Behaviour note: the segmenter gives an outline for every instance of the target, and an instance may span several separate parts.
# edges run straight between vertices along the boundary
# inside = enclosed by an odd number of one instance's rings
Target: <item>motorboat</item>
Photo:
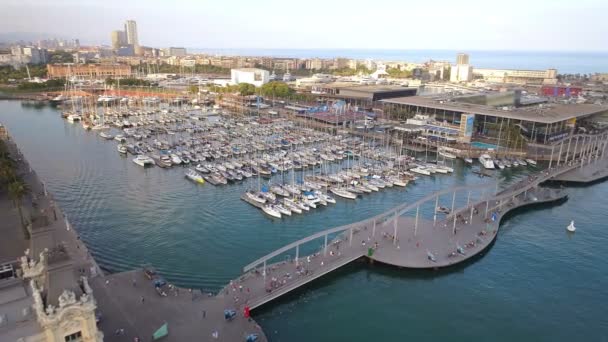
[[[176,154],[172,153],[170,156],[171,160],[174,165],[178,165],[182,163],[182,161],[180,157]]]
[[[467,164],[471,164],[473,163],[473,159],[468,157],[464,158],[465,163]]]
[[[268,215],[275,218],[281,218],[282,216],[281,212],[276,209],[274,205],[270,205],[268,204],[261,207],[262,211]]]
[[[128,151],[127,152],[127,147],[125,145],[121,144],[117,146],[117,149],[120,154],[122,154],[126,155]]]
[[[210,173],[210,170],[204,166],[199,164],[195,168],[196,171],[202,173],[206,174]]]
[[[526,160],[525,158],[526,163],[530,165],[535,166],[537,165],[537,162],[535,160],[527,158]]]
[[[495,169],[494,161],[492,159],[488,154],[483,154],[479,156],[479,161],[485,169]]]
[[[347,199],[355,200],[357,197],[357,195],[353,193],[342,189],[336,188],[329,189],[334,195]]]
[[[114,139],[114,135],[113,137],[112,135],[105,132],[102,132],[98,135],[102,138],[106,140],[110,140]]]
[[[576,228],[574,224],[574,221],[570,221],[572,222],[566,227],[567,231],[571,232],[575,232],[576,230]]]
[[[171,167],[173,165],[171,160],[170,156],[169,156],[165,154],[161,154],[156,162],[158,166],[165,168]]]
[[[97,124],[93,126],[89,129],[96,130],[102,130],[109,129],[109,126],[100,124]]]
[[[69,114],[67,118],[68,122],[72,123],[81,121],[82,117],[80,115],[76,114]]]
[[[188,169],[185,174],[185,177],[194,182],[199,184],[203,184],[206,182],[205,181],[202,176],[192,169]]]
[[[154,160],[151,158],[145,155],[137,155],[133,160],[134,163],[143,167],[151,166],[154,165]]]

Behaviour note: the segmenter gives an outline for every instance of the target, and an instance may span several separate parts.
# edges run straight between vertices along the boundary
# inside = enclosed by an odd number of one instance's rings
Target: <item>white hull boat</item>
[[[330,190],[334,195],[347,199],[355,200],[357,197],[357,195],[345,190],[332,188]]]
[[[143,167],[151,166],[154,165],[154,161],[150,157],[143,155],[138,155],[137,157],[133,159],[133,161],[134,163]]]
[[[566,228],[568,232],[574,232],[576,231],[576,227],[574,225],[574,221],[570,221],[572,222],[566,227],[568,228]]]
[[[282,216],[281,212],[278,211],[274,206],[270,205],[265,205],[262,207],[262,211],[268,215],[275,218],[281,218]]]

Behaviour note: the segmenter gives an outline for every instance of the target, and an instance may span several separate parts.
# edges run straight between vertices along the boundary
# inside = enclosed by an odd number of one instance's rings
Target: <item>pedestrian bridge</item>
[[[371,260],[404,268],[433,269],[455,265],[475,256],[486,249],[496,238],[501,220],[508,212],[523,206],[560,201],[568,198],[565,190],[542,187],[542,183],[576,171],[595,168],[605,170],[608,163],[604,155],[608,139],[603,135],[603,139],[582,136],[586,143],[572,153],[569,147],[564,151],[564,141],[554,145],[560,147],[557,156],[549,161],[549,168],[503,188],[496,182],[455,187],[432,193],[414,202],[401,204],[383,213],[362,221],[321,231],[291,243],[255,260],[243,268],[243,275],[229,284],[220,295],[229,303],[245,305],[253,309],[309,283],[318,278],[358,259],[365,257]],[[246,289],[243,301],[239,302],[237,287]],[[436,209],[443,205],[447,213],[438,213]]]

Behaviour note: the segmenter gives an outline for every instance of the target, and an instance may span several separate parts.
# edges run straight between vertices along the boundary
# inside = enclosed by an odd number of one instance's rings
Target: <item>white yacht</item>
[[[294,212],[298,214],[300,214],[302,213],[302,209],[294,203],[289,201],[286,199],[284,199],[283,204],[284,206],[292,212]]]
[[[430,176],[431,174],[431,172],[425,168],[420,166],[418,167],[417,167],[410,169],[410,171],[418,174]]]
[[[97,124],[93,126],[90,128],[93,130],[102,130],[109,129],[109,126],[100,124]]]
[[[117,149],[120,154],[126,155],[128,151],[127,150],[126,146],[121,144],[117,146]]]
[[[456,159],[457,156],[444,150],[439,150],[438,153],[441,156],[447,159]]]
[[[267,204],[262,207],[263,212],[272,217],[277,218],[281,218],[282,216],[281,212],[278,211],[273,205]]]
[[[154,165],[154,160],[151,158],[147,156],[143,155],[138,155],[137,157],[133,159],[133,162],[140,166],[145,167]]]
[[[81,121],[81,116],[77,114],[72,114],[67,117],[68,122],[72,123]]]
[[[567,226],[567,231],[571,232],[575,232],[576,230],[576,228],[574,224],[574,221],[570,221],[572,222]]]
[[[491,157],[487,154],[481,154],[479,158],[479,162],[481,163],[484,168],[489,169],[495,169],[494,162]]]
[[[107,140],[111,140],[114,139],[114,135],[113,137],[112,135],[105,132],[102,132],[98,135],[102,138]]]
[[[300,210],[309,211],[310,209],[310,207],[304,203],[299,201],[297,201],[287,198],[286,198],[282,201],[287,205],[292,206],[302,209]]]
[[[348,191],[337,188],[333,188],[329,190],[337,196],[347,199],[350,199],[355,200],[357,197],[357,195]]]
[[[406,187],[408,183],[408,181],[396,177],[392,179],[391,180],[395,186],[404,187]]]
[[[315,191],[316,196],[321,200],[327,202],[325,203],[330,203],[335,204],[336,202],[335,198],[327,194],[323,193],[319,191]]]
[[[290,193],[294,195],[300,195],[301,191],[300,190],[297,186],[288,184],[284,185],[283,184],[283,189],[287,190]]]
[[[266,198],[252,191],[247,191],[245,194],[246,197],[250,200],[256,203],[258,203],[262,205],[266,203]]]
[[[291,210],[280,204],[276,204],[274,205],[273,205],[275,210],[279,211],[282,215],[292,216],[291,215]]]
[[[173,164],[178,165],[182,163],[182,161],[180,157],[176,154],[170,154],[171,160]]]

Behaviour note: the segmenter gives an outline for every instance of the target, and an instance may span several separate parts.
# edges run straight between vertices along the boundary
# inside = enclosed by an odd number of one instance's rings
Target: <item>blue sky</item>
[[[109,44],[111,30],[121,28],[125,19],[137,20],[140,44],[157,47],[180,46],[203,48],[324,48],[508,50],[608,51],[608,1],[592,0],[504,0],[498,1],[484,0],[440,0],[428,1],[388,0],[360,1],[302,0],[298,1],[260,0],[254,1],[236,0],[0,0],[0,33],[15,32],[44,32],[54,35],[80,38],[84,43]]]

